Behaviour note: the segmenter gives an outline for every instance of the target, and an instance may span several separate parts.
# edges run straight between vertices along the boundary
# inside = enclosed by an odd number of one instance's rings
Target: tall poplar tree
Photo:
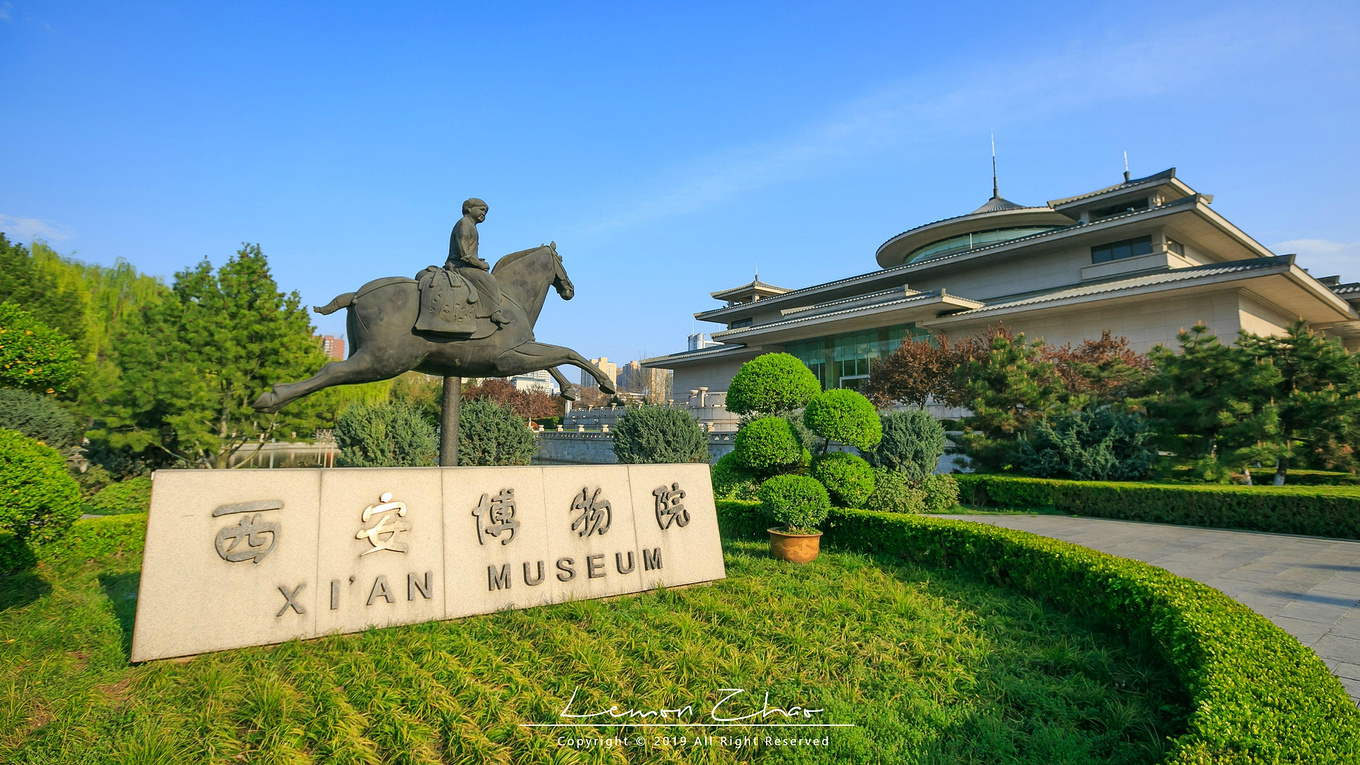
[[[275,414],[261,414],[249,405],[273,383],[300,379],[315,373],[326,360],[313,336],[313,327],[296,291],[286,294],[279,290],[258,245],[245,245],[216,272],[206,260],[177,274],[169,295],[127,319],[109,352],[118,373],[107,393],[95,404],[96,424],[89,437],[168,462],[193,466],[224,468],[243,446],[310,432],[319,424],[314,412],[320,402],[300,401]]]

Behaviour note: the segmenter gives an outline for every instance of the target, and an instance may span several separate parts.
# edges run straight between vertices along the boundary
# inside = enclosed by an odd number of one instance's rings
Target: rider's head
[[[462,214],[467,215],[471,212],[480,208],[479,213],[474,212],[473,215],[477,218],[479,222],[484,219],[489,207],[483,200],[476,198],[469,198],[462,204]]]

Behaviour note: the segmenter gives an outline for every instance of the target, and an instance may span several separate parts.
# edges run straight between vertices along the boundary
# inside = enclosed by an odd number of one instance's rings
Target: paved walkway
[[[1140,560],[1219,589],[1267,618],[1314,650],[1341,681],[1354,701],[1360,704],[1360,541],[1352,541],[1051,515],[954,515],[945,517],[1004,526],[1067,541],[1126,558]]]

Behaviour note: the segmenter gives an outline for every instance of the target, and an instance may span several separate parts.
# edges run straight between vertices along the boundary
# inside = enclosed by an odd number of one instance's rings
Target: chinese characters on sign
[[[662,530],[668,530],[673,523],[680,527],[686,526],[691,521],[689,512],[680,502],[685,496],[685,492],[681,490],[678,483],[672,483],[669,489],[664,485],[653,490],[655,501],[655,511],[657,522]]]
[[[612,506],[608,501],[600,497],[603,488],[597,488],[592,495],[588,488],[584,488],[572,504],[571,511],[582,513],[572,523],[571,530],[576,531],[580,537],[584,538],[596,533],[603,535],[608,532],[612,519]]]
[[[258,564],[275,549],[279,537],[280,527],[278,523],[262,522],[260,513],[282,509],[284,503],[280,500],[262,500],[242,503],[222,505],[212,511],[212,517],[236,514],[243,514],[238,524],[221,529],[215,537],[215,549],[223,560],[233,563],[251,560]],[[245,546],[239,547],[243,541]]]
[[[478,544],[485,544],[484,535],[500,538],[501,533],[507,534],[501,541],[502,545],[508,544],[513,538],[521,523],[515,519],[516,505],[512,488],[501,490],[495,498],[491,499],[488,493],[483,493],[479,504],[471,513],[477,518]]]
[[[363,511],[362,521],[366,524],[376,517],[380,520],[374,525],[360,530],[355,534],[355,539],[367,539],[374,547],[361,553],[359,557],[383,550],[405,553],[409,550],[405,543],[397,540],[398,535],[411,530],[411,524],[402,519],[408,512],[405,502],[392,502],[392,494],[388,491],[380,495],[379,504],[369,506]]]

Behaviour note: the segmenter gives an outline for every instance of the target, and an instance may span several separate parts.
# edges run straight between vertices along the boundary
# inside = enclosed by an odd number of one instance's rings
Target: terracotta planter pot
[[[818,558],[821,532],[813,534],[791,534],[771,527],[768,531],[770,538],[770,548],[773,557],[778,560],[796,563],[806,563]]]

